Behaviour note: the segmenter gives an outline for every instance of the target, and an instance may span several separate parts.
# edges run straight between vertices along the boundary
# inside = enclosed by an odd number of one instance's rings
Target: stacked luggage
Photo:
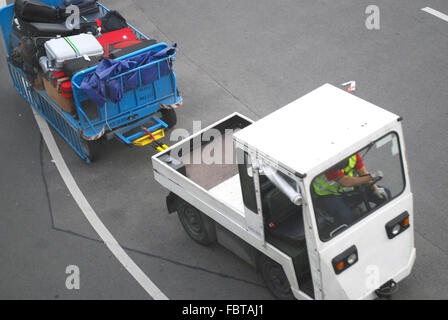
[[[62,109],[67,112],[75,115],[74,101],[71,85],[71,79],[76,73],[97,65],[104,59],[115,59],[155,44],[155,40],[138,39],[123,17],[116,11],[111,11],[101,17],[99,8],[96,0],[63,0],[55,7],[49,5],[38,0],[16,0],[10,45],[12,53],[9,58],[13,65],[23,70],[29,81],[38,90],[45,90],[46,94]],[[80,22],[78,26],[70,25],[70,8],[74,5],[78,7],[80,15]]]

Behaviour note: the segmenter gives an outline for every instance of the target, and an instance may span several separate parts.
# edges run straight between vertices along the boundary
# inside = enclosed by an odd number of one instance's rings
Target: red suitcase
[[[104,52],[104,58],[113,58],[110,53],[117,49],[121,49],[136,45],[142,43],[140,42],[144,42],[141,40],[126,40],[111,44],[107,44],[103,46]]]
[[[73,93],[71,81],[70,80],[65,82],[64,82],[60,84],[59,89],[60,92],[63,97],[68,98],[73,98]]]
[[[137,40],[137,38],[130,27],[126,28],[102,34],[102,36],[97,38],[100,44],[104,47],[107,45],[112,45],[119,42],[126,41],[132,41]]]
[[[68,78],[64,72],[54,72],[52,73],[53,85],[62,96],[69,99],[73,98],[73,92],[72,87],[71,80],[69,77]]]

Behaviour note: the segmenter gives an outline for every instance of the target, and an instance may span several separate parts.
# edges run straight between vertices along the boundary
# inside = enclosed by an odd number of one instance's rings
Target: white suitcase
[[[103,48],[96,38],[90,34],[80,34],[74,36],[57,38],[46,41],[44,45],[48,59],[50,63],[51,67],[59,69],[62,68],[64,61],[73,59],[84,56],[98,56],[104,54]]]

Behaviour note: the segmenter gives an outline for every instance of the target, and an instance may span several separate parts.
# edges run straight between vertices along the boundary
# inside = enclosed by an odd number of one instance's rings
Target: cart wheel
[[[178,206],[177,210],[180,221],[189,236],[195,241],[202,245],[209,245],[216,242],[216,230],[213,221],[201,212],[192,206],[188,204],[183,203]]]
[[[259,260],[258,265],[260,270],[262,274],[263,279],[271,292],[277,299],[284,300],[294,300],[294,296],[291,289],[290,284],[287,278],[281,265],[264,255],[262,255]]]
[[[168,126],[168,128],[171,128],[175,126],[177,122],[177,118],[176,113],[174,109],[160,109],[162,121],[164,121]]]
[[[99,140],[92,141],[88,141],[83,139],[81,139],[81,145],[86,156],[90,161],[91,162],[97,160],[98,156],[97,147],[98,149]]]

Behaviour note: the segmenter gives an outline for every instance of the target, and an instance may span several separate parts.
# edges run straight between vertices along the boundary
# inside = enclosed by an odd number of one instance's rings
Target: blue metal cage
[[[108,99],[104,106],[91,105],[87,111],[86,104],[89,99],[80,88],[81,80],[89,73],[95,71],[96,67],[81,71],[73,76],[72,83],[76,114],[71,114],[63,110],[48,96],[44,90],[37,90],[29,83],[23,71],[13,65],[8,60],[8,67],[14,87],[54,128],[67,142],[82,159],[89,163],[91,158],[88,142],[105,136],[118,138],[127,145],[132,145],[135,140],[141,139],[145,135],[145,131],[137,130],[142,127],[151,132],[169,127],[160,117],[161,106],[179,106],[182,102],[182,98],[178,93],[175,74],[172,67],[168,75],[160,76],[160,64],[168,62],[171,67],[175,53],[165,58],[158,60],[115,76],[110,80],[119,80],[123,86],[124,76],[135,72],[139,73],[140,84],[138,88],[125,92],[122,100],[116,104]],[[5,44],[9,57],[11,48],[10,44],[14,11],[14,3],[0,9],[0,23]],[[158,75],[154,82],[142,85],[141,76],[141,71],[149,67],[157,67]],[[158,43],[117,59],[123,60],[150,50],[157,51],[168,46],[164,43]],[[129,24],[138,39],[150,39],[130,24]],[[105,15],[109,10],[99,3],[100,16]],[[53,0],[44,0],[45,3],[55,6],[61,1]]]

